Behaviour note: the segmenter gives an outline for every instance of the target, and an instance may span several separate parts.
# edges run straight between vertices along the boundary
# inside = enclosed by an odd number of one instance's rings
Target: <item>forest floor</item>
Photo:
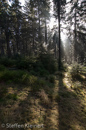
[[[57,72],[55,76],[56,76],[55,83],[52,84],[48,83],[41,89],[39,91],[33,92],[31,88],[27,85],[19,85],[13,84],[11,83],[7,84],[3,82],[0,83],[0,94],[1,92],[0,98],[2,96],[4,97],[0,99],[0,130],[7,130],[5,129],[12,130],[18,129],[33,130],[82,130],[86,130],[86,77],[82,75],[83,79],[84,80],[77,80],[73,81],[70,76],[69,72]]]

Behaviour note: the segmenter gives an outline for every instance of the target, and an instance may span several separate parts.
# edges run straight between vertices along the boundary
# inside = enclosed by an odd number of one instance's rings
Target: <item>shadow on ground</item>
[[[60,100],[59,100],[58,104],[59,108],[58,106],[59,116],[59,130],[85,130],[86,128],[86,111],[85,104],[86,106],[86,101],[85,99],[83,104],[83,97],[81,93],[79,93],[83,91],[82,90],[84,87],[82,84],[82,88],[79,88],[77,85],[77,89],[78,93],[73,89],[72,90],[72,86],[68,88],[66,83],[66,86],[63,81],[64,81],[63,78],[65,77],[59,76],[59,89],[58,91]],[[86,92],[86,88],[85,87],[85,92]],[[86,93],[85,94],[84,96],[86,96]]]
[[[49,83],[40,90],[35,92],[30,89],[30,87],[25,87],[20,89],[20,87],[16,89],[13,88],[15,88],[14,86],[10,86],[9,93],[15,94],[16,93],[18,95],[13,95],[7,97],[7,98],[4,97],[8,94],[6,94],[8,92],[6,87],[8,86],[4,85],[3,84],[1,88],[4,86],[4,92],[2,96],[5,98],[2,101],[1,99],[0,101],[0,124],[4,124],[8,123],[13,124],[17,123],[21,125],[24,124],[30,125],[31,124],[33,128],[31,128],[28,126],[25,127],[27,128],[20,128],[21,129],[24,130],[24,129],[29,130],[74,130],[86,130],[86,99],[85,101],[86,95],[86,86],[85,82],[79,87],[76,89],[75,89],[71,87],[68,88],[66,84],[64,84],[64,73],[62,74],[58,74],[55,83],[49,85]],[[4,128],[0,127],[0,130],[7,130],[7,128]],[[12,129],[15,130],[14,128],[8,128],[8,130]],[[38,126],[33,126],[36,125]],[[39,124],[39,129],[38,127]]]

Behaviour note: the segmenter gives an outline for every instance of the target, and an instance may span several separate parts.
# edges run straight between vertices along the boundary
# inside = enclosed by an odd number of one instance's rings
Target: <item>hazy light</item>
[[[50,0],[51,4],[50,13],[51,17],[48,25],[49,25],[50,29],[52,29],[55,24],[56,26],[55,21],[56,21],[54,17],[53,16],[53,2],[54,1]]]
[[[19,0],[22,6],[25,4],[25,0]]]
[[[77,0],[73,0],[75,4],[77,1]]]
[[[48,24],[50,28],[51,30],[55,24],[56,26],[55,19],[56,18],[51,17],[50,20],[49,24]]]
[[[62,42],[66,41],[66,33],[65,35],[62,31],[61,34],[61,38]]]

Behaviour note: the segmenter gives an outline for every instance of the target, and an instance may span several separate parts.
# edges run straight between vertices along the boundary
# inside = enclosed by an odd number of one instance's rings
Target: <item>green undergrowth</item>
[[[29,86],[33,92],[39,91],[40,89],[44,88],[48,85],[50,87],[52,87],[54,85],[55,81],[55,76],[50,74],[50,75],[47,76],[47,74],[45,77],[41,76],[42,77],[34,75],[29,72],[25,70],[10,70],[7,68],[1,65],[0,67],[4,69],[1,69],[0,72],[0,82],[3,83],[7,84],[7,85],[11,84],[15,84],[16,86],[16,84],[21,85]],[[5,91],[1,92],[2,93]]]
[[[27,85],[27,81],[29,77],[29,74],[24,71],[20,70],[16,71],[18,70],[11,70],[5,69],[4,71],[0,71],[0,80],[1,82],[5,82],[8,83],[6,82],[11,83],[12,82],[16,83],[20,83],[25,84],[26,83]]]
[[[33,74],[25,70],[10,70],[7,68],[1,65],[0,68],[0,81],[3,81],[8,82],[6,81],[10,82],[13,81],[15,83],[26,83],[27,84],[28,83],[33,84],[34,81],[39,80],[36,78],[40,77],[40,78],[44,77],[42,75],[40,76],[36,76]],[[50,74],[46,75],[45,74],[45,79],[51,81],[49,82],[54,83],[55,79],[55,76]]]
[[[86,76],[86,67],[83,65],[76,63],[72,65],[70,71],[71,78],[74,80],[78,80],[82,81],[86,80],[84,76]]]
[[[2,65],[10,69],[16,69],[25,70],[29,72],[34,75],[41,76],[49,75],[50,74],[54,74],[57,70],[57,63],[56,61],[51,54],[39,54],[39,56],[37,57],[20,57],[14,58],[16,57],[12,58],[5,58],[7,57],[0,58],[0,66]]]

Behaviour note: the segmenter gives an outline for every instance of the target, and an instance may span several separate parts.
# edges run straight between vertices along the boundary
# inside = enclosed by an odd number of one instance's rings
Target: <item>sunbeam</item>
[[[61,33],[61,38],[62,42],[66,41],[66,36],[62,31]]]

